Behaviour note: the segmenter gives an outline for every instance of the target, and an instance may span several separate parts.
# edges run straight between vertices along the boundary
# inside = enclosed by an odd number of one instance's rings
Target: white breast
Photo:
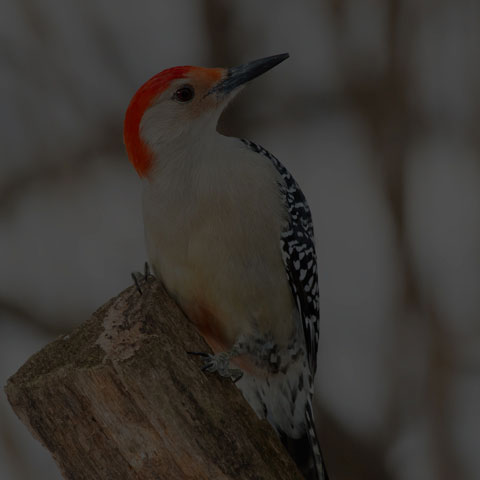
[[[241,333],[269,333],[281,344],[286,344],[293,328],[294,306],[280,251],[280,236],[285,213],[279,194],[276,171],[269,160],[246,149],[237,140],[217,135],[209,146],[163,162],[151,180],[147,181],[144,193],[144,220],[148,254],[155,271],[189,316],[195,316],[199,308],[206,310],[215,317],[228,343],[232,344]]]

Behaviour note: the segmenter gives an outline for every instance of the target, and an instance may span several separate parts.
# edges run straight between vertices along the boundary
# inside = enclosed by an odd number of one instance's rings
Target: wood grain
[[[257,418],[233,383],[216,375],[202,373],[199,358],[188,355],[186,351],[210,351],[203,339],[159,283],[155,280],[142,284],[143,296],[132,286],[108,302],[72,333],[59,338],[31,357],[8,382],[5,388],[9,401],[19,418],[52,454],[66,479],[301,479],[299,472],[268,423]]]

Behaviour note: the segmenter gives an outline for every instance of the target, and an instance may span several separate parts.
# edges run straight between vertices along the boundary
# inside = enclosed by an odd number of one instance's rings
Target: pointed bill
[[[228,69],[226,77],[224,78],[211,89],[208,93],[227,94],[249,81],[261,75],[285,60],[289,57],[289,53],[285,53],[256,60],[236,67],[232,67]]]

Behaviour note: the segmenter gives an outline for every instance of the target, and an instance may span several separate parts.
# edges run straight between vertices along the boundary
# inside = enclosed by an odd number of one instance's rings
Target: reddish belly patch
[[[207,308],[204,304],[197,303],[194,307],[190,307],[185,310],[190,319],[196,326],[203,337],[212,349],[214,353],[226,352],[233,348],[233,344],[231,340],[227,339],[225,330],[220,320],[212,313],[211,309]],[[257,366],[253,360],[249,355],[244,354],[231,358],[231,365],[236,367],[253,376],[262,377],[267,373]]]
[[[232,347],[227,340],[221,324],[211,310],[199,303],[192,308],[187,308],[187,315],[197,327],[199,331],[209,345],[216,354],[223,351],[227,351]]]

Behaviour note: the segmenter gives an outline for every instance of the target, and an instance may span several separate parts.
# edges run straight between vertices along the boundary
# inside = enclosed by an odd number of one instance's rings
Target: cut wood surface
[[[202,372],[200,358],[189,355],[188,351],[210,351],[203,339],[157,280],[142,283],[143,296],[132,286],[107,303],[71,334],[59,338],[30,358],[8,382],[5,388],[9,401],[17,415],[33,434],[52,454],[66,479],[302,479],[301,475],[267,422],[257,418],[231,380]]]

